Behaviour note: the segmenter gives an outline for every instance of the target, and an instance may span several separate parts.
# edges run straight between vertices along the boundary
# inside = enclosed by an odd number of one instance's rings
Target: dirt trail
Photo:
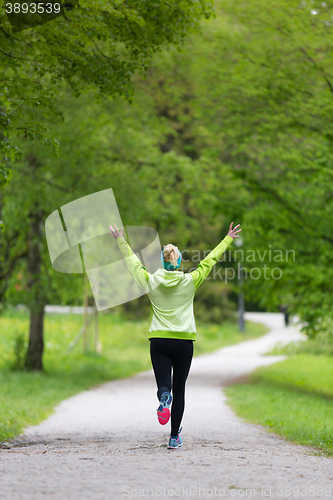
[[[264,313],[246,313],[247,319],[263,322],[271,327],[271,331],[263,337],[224,348],[211,354],[194,358],[187,385],[185,413],[182,424],[183,447],[176,451],[166,449],[170,429],[159,425],[156,416],[157,401],[155,381],[151,370],[130,378],[106,383],[67,399],[57,406],[54,414],[37,426],[29,427],[17,441],[21,445],[0,451],[0,498],[44,500],[50,498],[58,500],[86,499],[103,500],[138,497],[145,498],[221,498],[225,497],[266,498],[333,498],[333,459],[313,455],[310,448],[292,444],[256,425],[242,422],[226,404],[223,387],[261,365],[266,365],[285,357],[261,355],[278,341],[286,342],[302,337],[295,326],[284,327],[282,314]]]

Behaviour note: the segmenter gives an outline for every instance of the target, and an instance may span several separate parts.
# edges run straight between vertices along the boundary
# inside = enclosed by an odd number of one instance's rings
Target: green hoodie
[[[196,340],[196,329],[193,308],[194,293],[206,278],[213,267],[234,239],[228,235],[209,253],[206,258],[202,260],[195,271],[186,274],[181,271],[170,271],[160,268],[153,274],[149,274],[123,237],[117,237],[117,243],[128,268],[135,280],[147,293],[152,306],[152,319],[149,331],[149,339],[157,337]]]

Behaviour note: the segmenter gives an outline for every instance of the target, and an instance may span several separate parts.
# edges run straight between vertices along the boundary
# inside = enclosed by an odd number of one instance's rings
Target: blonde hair
[[[180,255],[179,249],[175,246],[171,244],[167,244],[169,245],[164,246],[163,254],[163,258],[165,262],[170,262],[175,268],[177,265],[177,260],[179,259]]]

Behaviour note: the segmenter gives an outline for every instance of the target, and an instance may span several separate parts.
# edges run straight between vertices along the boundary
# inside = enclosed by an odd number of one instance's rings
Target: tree
[[[141,85],[155,100],[156,111],[172,129],[168,142],[161,146],[197,158],[204,157],[212,165],[223,165],[220,172],[227,172],[243,186],[241,197],[230,196],[230,207],[241,218],[245,243],[243,250],[246,257],[252,251],[256,257],[246,262],[249,271],[256,266],[261,274],[261,279],[247,279],[245,285],[246,297],[257,301],[268,310],[277,310],[278,305],[287,300],[293,311],[305,322],[307,335],[315,335],[319,328],[327,328],[327,318],[331,318],[332,270],[332,195],[331,190],[333,170],[332,131],[333,82],[331,75],[332,35],[332,5],[315,1],[310,5],[296,1],[273,3],[257,0],[236,3],[228,0],[216,4],[217,19],[203,24],[203,35],[200,40],[194,36],[188,37],[181,55],[170,49],[150,66],[147,79]],[[219,214],[218,192],[225,198],[224,177],[217,175],[214,200],[215,214]],[[264,265],[271,267],[280,267],[283,273],[281,279],[264,279]],[[283,262],[269,258],[274,250],[280,250],[284,256]],[[295,262],[291,256],[287,262],[285,256],[288,250],[295,251]]]
[[[221,33],[223,60],[219,70],[224,83],[212,95],[213,99],[220,95],[222,102],[220,118],[224,125],[221,136],[225,147],[218,153],[221,161],[229,165],[235,176],[243,180],[245,186],[252,195],[251,209],[244,214],[247,247],[262,253],[268,244],[285,254],[285,250],[294,250],[296,257],[281,262],[270,259],[268,250],[262,262],[257,258],[254,265],[262,270],[265,265],[280,267],[283,272],[281,279],[248,280],[247,295],[259,297],[261,304],[272,310],[287,299],[292,311],[306,323],[305,330],[312,337],[331,316],[332,273],[330,264],[333,254],[331,233],[332,227],[332,199],[330,186],[332,182],[332,132],[333,90],[330,72],[332,45],[331,31],[332,5],[315,2],[310,7],[303,2],[282,2],[274,6],[257,0],[249,3],[224,4],[224,14],[235,27],[229,39],[225,30]]]
[[[1,131],[0,140],[0,187],[4,187],[10,180],[10,169],[7,163],[21,156],[13,137],[20,136],[49,145],[55,158],[59,155],[59,141],[49,135],[43,120],[37,122],[33,118],[33,110],[39,108],[47,115],[63,119],[63,115],[57,104],[58,90],[64,81],[75,97],[94,88],[94,98],[101,104],[107,99],[121,96],[131,102],[133,97],[132,73],[145,74],[152,56],[163,47],[173,43],[178,49],[189,32],[200,31],[199,21],[202,17],[209,18],[213,13],[212,3],[207,0],[174,0],[168,1],[156,0],[152,6],[150,0],[128,1],[117,0],[105,2],[98,0],[81,0],[74,9],[48,23],[14,34],[5,10],[5,5],[0,6],[0,64],[3,86],[0,98]]]
[[[27,144],[22,158],[12,165],[13,177],[3,195],[3,209],[7,217],[8,227],[1,237],[4,254],[10,255],[8,262],[0,256],[0,263],[8,280],[3,280],[2,297],[13,304],[22,303],[30,308],[30,324],[29,345],[26,369],[42,369],[44,304],[49,303],[66,303],[80,300],[81,293],[82,275],[60,274],[52,268],[43,229],[45,218],[56,209],[76,199],[112,186],[124,225],[151,225],[158,230],[162,241],[170,237],[176,239],[179,245],[194,244],[203,238],[200,229],[204,223],[206,239],[209,235],[210,202],[206,193],[209,185],[215,182],[216,173],[203,161],[194,161],[183,155],[177,155],[173,152],[163,153],[159,147],[159,142],[164,140],[168,130],[150,111],[146,97],[141,93],[133,105],[120,101],[109,101],[102,111],[89,95],[80,97],[76,102],[64,91],[62,105],[66,119],[64,123],[56,124],[46,123],[62,143],[62,155],[56,159],[49,156],[47,148],[39,144],[29,148]],[[211,232],[217,244],[224,221],[222,216],[220,223],[214,222]],[[24,275],[17,290],[17,273]],[[15,261],[15,265],[9,266],[9,261]],[[16,234],[16,246],[12,245]]]

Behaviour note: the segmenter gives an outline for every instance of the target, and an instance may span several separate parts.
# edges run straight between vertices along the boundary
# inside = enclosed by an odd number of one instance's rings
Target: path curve
[[[278,313],[246,313],[246,319],[265,323],[271,328],[270,332],[260,338],[243,342],[193,359],[186,391],[186,406],[182,426],[183,447],[175,451],[166,449],[170,426],[159,426],[156,416],[157,403],[155,382],[152,369],[126,379],[108,382],[64,400],[55,409],[55,414],[36,426],[28,427],[17,441],[18,446],[0,450],[0,498],[44,500],[50,498],[58,500],[86,499],[103,500],[138,497],[163,498],[221,498],[226,497],[265,498],[333,498],[333,478],[332,459],[313,455],[310,448],[289,443],[261,426],[243,422],[227,405],[222,388],[250,372],[257,367],[270,364],[286,357],[283,356],[262,356],[278,341],[287,343],[291,340],[305,338],[295,326],[284,327],[283,315]],[[288,488],[294,488],[290,496]]]

